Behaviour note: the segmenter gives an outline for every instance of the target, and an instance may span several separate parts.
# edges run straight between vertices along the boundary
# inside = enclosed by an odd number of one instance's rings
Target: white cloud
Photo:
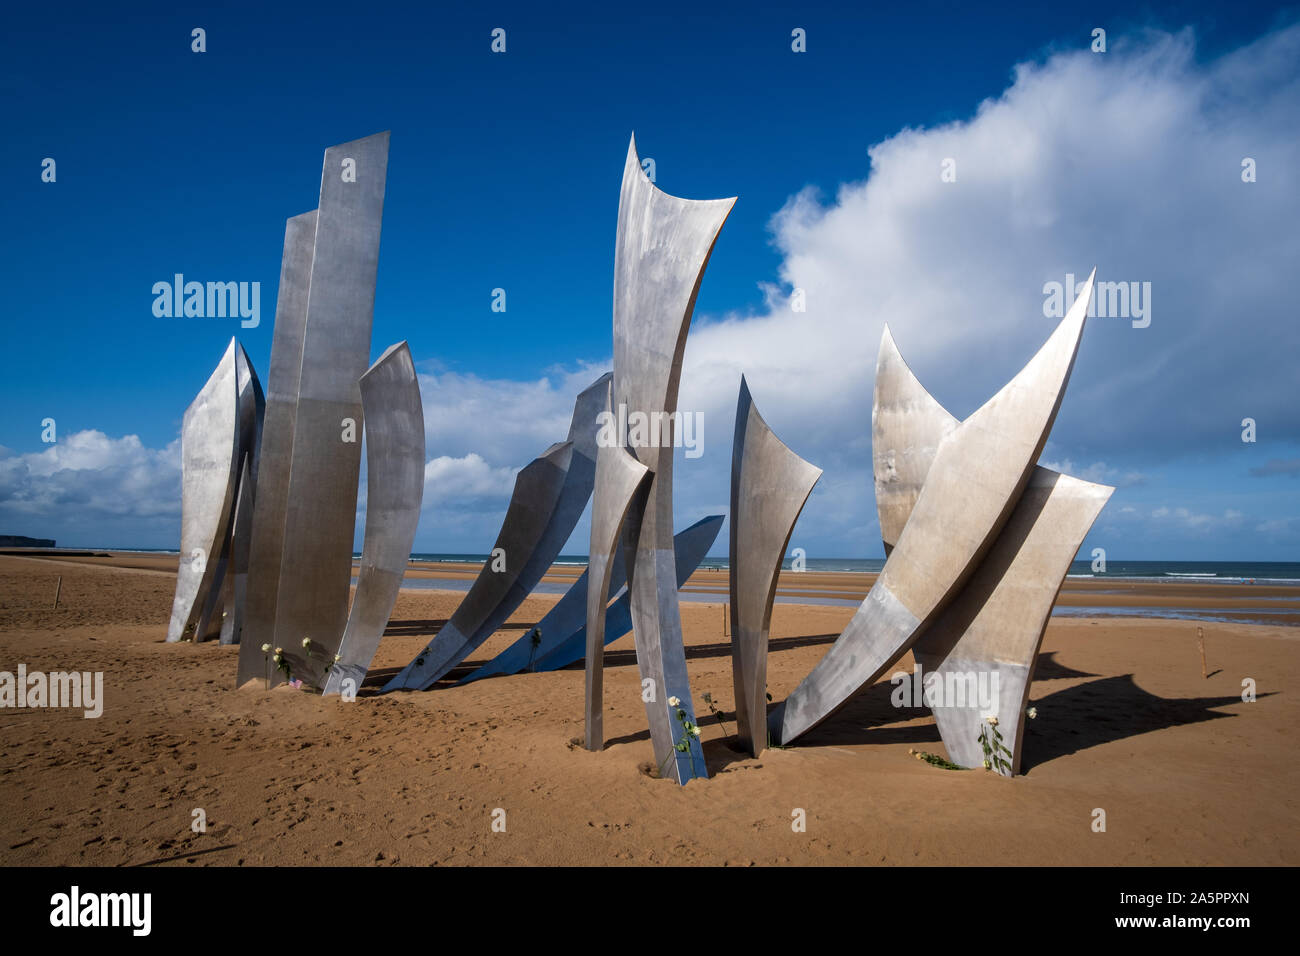
[[[423,502],[425,508],[435,505],[452,507],[471,504],[485,498],[492,499],[509,498],[519,469],[510,467],[492,467],[478,454],[472,453],[460,458],[440,456],[427,462],[425,468],[425,486]]]
[[[474,453],[497,466],[521,467],[556,441],[566,438],[577,394],[607,370],[583,364],[573,370],[555,370],[555,374],[532,381],[486,379],[472,374],[445,372],[420,374],[419,380],[424,411],[427,455],[435,459],[443,456],[462,457]]]
[[[96,429],[72,433],[43,451],[0,458],[0,513],[48,518],[68,517],[70,510],[83,517],[103,516],[178,517],[180,512],[180,444],[178,439],[163,449],[148,449],[135,434],[113,439]]]
[[[681,407],[706,410],[712,436],[706,472],[678,493],[682,518],[699,510],[691,502],[724,499],[736,386],[743,370],[763,416],[798,453],[827,470],[800,522],[800,530],[825,529],[824,549],[848,555],[875,549],[870,454],[871,387],[880,332],[887,321],[903,354],[926,387],[958,418],[967,416],[1019,370],[1056,324],[1043,315],[1043,284],[1098,268],[1098,279],[1151,282],[1151,326],[1140,330],[1121,318],[1091,319],[1051,440],[1067,471],[1076,471],[1070,459],[1089,461],[1081,476],[1126,488],[1146,482],[1147,466],[1196,452],[1221,455],[1243,414],[1269,421],[1280,441],[1300,435],[1291,384],[1300,337],[1290,286],[1300,251],[1300,182],[1288,172],[1300,165],[1300,28],[1292,26],[1211,63],[1197,62],[1191,31],[1116,41],[1105,56],[1075,50],[1017,66],[1009,89],[979,105],[972,118],[930,129],[907,129],[871,148],[872,172],[865,181],[843,184],[829,203],[805,188],[771,220],[775,244],[781,252],[780,287],[767,286],[767,307],[759,314],[699,318],[688,342]],[[1240,162],[1247,155],[1258,161],[1259,182],[1242,183]],[[787,298],[792,288],[804,289],[807,312],[791,312]],[[940,162],[950,156],[957,162],[957,182],[941,182]]]
[[[1070,475],[1085,480],[1097,483],[1110,485],[1117,488],[1133,487],[1145,484],[1148,477],[1140,472],[1123,470],[1099,461],[1087,466],[1079,466],[1068,458],[1061,461],[1039,460],[1043,467]]]
[[[85,430],[60,437],[58,442],[41,451],[22,454],[0,453],[0,523],[5,533],[56,539],[60,545],[176,547],[179,539],[180,493],[180,441],[175,440],[162,449],[147,448],[135,434],[114,439],[97,430]]]

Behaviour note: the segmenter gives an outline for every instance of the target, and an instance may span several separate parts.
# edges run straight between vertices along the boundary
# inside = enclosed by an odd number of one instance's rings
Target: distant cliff
[[[0,535],[0,547],[54,548],[56,544],[55,539],[40,539],[14,535]]]

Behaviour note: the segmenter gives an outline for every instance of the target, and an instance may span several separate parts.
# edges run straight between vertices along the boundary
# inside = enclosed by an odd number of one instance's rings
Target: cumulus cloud
[[[924,385],[958,418],[968,415],[1018,371],[1056,325],[1044,312],[1047,283],[1084,278],[1095,263],[1099,281],[1151,282],[1151,324],[1137,329],[1129,318],[1092,318],[1051,440],[1058,460],[1097,460],[1082,475],[1123,487],[1144,483],[1147,467],[1193,454],[1220,455],[1239,437],[1231,425],[1247,414],[1270,422],[1279,441],[1300,439],[1291,383],[1300,340],[1290,287],[1300,249],[1300,181],[1290,174],[1300,163],[1300,27],[1288,27],[1210,63],[1197,61],[1192,31],[1146,34],[1112,43],[1111,53],[1061,52],[1017,66],[1005,92],[975,106],[971,118],[928,129],[907,129],[872,147],[869,177],[842,185],[830,201],[805,188],[772,219],[773,241],[782,254],[778,283],[766,286],[767,304],[758,314],[699,317],[688,344],[681,407],[705,410],[713,422],[714,460],[695,488],[715,502],[725,484],[727,444],[736,388],[742,370],[767,421],[799,452],[828,472],[799,525],[827,531],[822,547],[850,555],[874,546],[874,508],[870,488],[870,406],[876,352],[885,323]],[[1243,183],[1241,162],[1255,159],[1258,182]],[[941,181],[943,160],[955,160],[956,182]],[[788,296],[801,289],[806,311],[794,312]]]
[[[831,411],[842,421],[867,399],[881,328],[888,321],[904,354],[936,397],[962,418],[1016,372],[1054,326],[1043,314],[1043,285],[1099,266],[1099,278],[1153,283],[1153,325],[1141,330],[1120,319],[1092,320],[1056,438],[1125,450],[1147,437],[1166,445],[1219,440],[1215,419],[1240,403],[1280,412],[1290,396],[1278,386],[1300,339],[1288,311],[1287,290],[1300,239],[1293,226],[1300,186],[1287,172],[1300,160],[1300,133],[1291,118],[1300,110],[1300,28],[1291,28],[1207,66],[1196,63],[1191,31],[1117,43],[1105,57],[1079,50],[1016,66],[1014,83],[1002,95],[979,104],[972,119],[929,129],[908,129],[871,148],[872,172],[865,181],[845,184],[829,205],[805,189],[772,220],[783,290],[804,289],[807,312],[795,313],[773,288],[765,315],[724,317],[694,330],[683,389],[693,399],[742,369],[798,422]],[[1242,183],[1239,163],[1247,155],[1272,172],[1270,182]],[[941,182],[940,163],[954,158],[958,181]],[[1233,329],[1231,317],[1248,315],[1250,326]]]
[[[1152,542],[1160,542],[1165,551],[1163,557],[1169,557],[1187,547],[1210,544],[1230,536],[1234,539],[1242,535],[1262,534],[1267,530],[1271,541],[1288,528],[1288,520],[1265,520],[1247,515],[1239,509],[1229,507],[1217,512],[1181,505],[1138,506],[1122,505],[1105,510],[1094,529],[1094,536],[1107,542],[1111,550],[1140,551],[1144,556],[1161,557],[1145,546]],[[1216,551],[1222,554],[1223,548],[1204,548],[1206,557],[1214,557]],[[1114,547],[1117,542],[1122,543],[1118,549]]]
[[[490,379],[464,373],[426,371],[418,376],[425,417],[426,448],[430,458],[449,457],[462,458],[473,453],[494,464],[521,467],[556,441],[566,439],[577,394],[609,369],[581,363],[576,369],[554,369],[554,374],[532,381]]]
[[[557,441],[567,439],[576,396],[609,369],[579,362],[574,368],[556,368],[537,380],[523,381],[484,378],[477,375],[436,370],[424,362],[419,380],[425,415],[426,451],[425,487],[421,522],[415,543],[416,551],[487,551],[496,537],[519,470]],[[577,552],[587,552],[585,520],[573,538]]]
[[[493,467],[475,452],[459,458],[440,456],[427,462],[425,468],[425,486],[423,502],[426,507],[434,504],[459,506],[508,497],[519,469],[510,467]]]
[[[180,494],[180,443],[178,438],[162,449],[148,449],[135,434],[114,439],[95,429],[66,435],[43,451],[24,454],[0,453],[0,519],[9,533],[56,538],[62,544],[145,544],[158,547],[179,536]]]
[[[1104,462],[1095,462],[1086,466],[1079,466],[1069,459],[1061,461],[1039,460],[1043,467],[1096,483],[1105,484],[1118,488],[1136,487],[1146,484],[1147,476],[1141,472],[1124,470],[1109,466]]]
[[[86,430],[68,435],[42,452],[0,457],[0,509],[9,513],[52,518],[71,505],[87,516],[180,516],[180,444],[178,439],[160,450],[146,448],[135,434],[114,439],[97,430]]]

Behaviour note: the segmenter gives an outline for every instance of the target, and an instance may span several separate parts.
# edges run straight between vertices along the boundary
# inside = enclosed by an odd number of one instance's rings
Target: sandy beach
[[[462,594],[436,588],[403,590],[366,687],[353,703],[293,691],[233,690],[236,648],[163,643],[177,556],[122,553],[104,557],[0,557],[0,671],[103,671],[105,702],[98,720],[70,710],[0,708],[0,860],[10,865],[527,864],[1076,864],[1263,865],[1300,863],[1300,774],[1286,744],[1299,718],[1300,628],[1300,588],[1070,580],[1060,598],[1063,607],[1278,607],[1278,625],[1203,623],[1209,676],[1202,678],[1196,621],[1121,617],[1057,617],[1049,624],[1030,697],[1039,717],[1027,724],[1023,777],[1003,779],[981,771],[948,771],[915,759],[914,750],[945,754],[929,712],[891,707],[888,680],[869,688],[796,746],[750,758],[735,748],[730,646],[723,632],[726,572],[698,572],[686,588],[719,597],[682,603],[688,660],[711,778],[680,787],[655,777],[630,635],[606,650],[606,750],[582,750],[582,668],[451,685],[519,637],[559,596],[533,595],[504,628],[432,692],[375,696],[373,687],[410,660],[454,610]],[[851,616],[853,607],[777,603],[773,617],[768,687],[779,701],[807,674]],[[869,575],[783,574],[781,595],[861,599]],[[411,582],[470,580],[473,566],[414,566]],[[547,580],[570,582],[582,568],[561,565]],[[190,830],[196,808],[207,816],[206,833]],[[700,700],[707,691],[721,709],[721,723]],[[806,811],[806,833],[791,830],[795,811]],[[1246,678],[1255,681],[1257,701],[1241,700]],[[492,815],[505,810],[506,832],[492,832]],[[1106,811],[1106,832],[1092,830],[1096,808]]]

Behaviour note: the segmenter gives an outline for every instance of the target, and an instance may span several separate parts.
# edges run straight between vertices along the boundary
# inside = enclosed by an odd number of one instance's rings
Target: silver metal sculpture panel
[[[292,675],[317,688],[325,684],[325,665],[334,657],[346,624],[351,573],[363,419],[359,381],[368,364],[390,134],[384,132],[325,150],[294,423],[274,635]],[[301,646],[304,637],[313,642],[311,655]],[[271,675],[273,684],[284,674],[278,670]]]
[[[766,674],[770,621],[781,565],[795,522],[823,471],[800,458],[776,437],[758,411],[742,375],[736,415],[731,480],[730,572],[729,576],[733,677],[739,738],[755,757],[767,746]]]
[[[247,522],[253,492],[247,476],[249,462],[255,457],[263,410],[260,384],[243,348],[232,338],[220,363],[187,412],[182,433],[182,547],[174,606],[176,621],[169,623],[168,640],[175,641],[187,634],[196,642],[219,637],[222,643],[237,643],[242,612],[242,590],[237,594],[236,572],[246,572]],[[178,621],[182,630],[174,632]]]
[[[984,759],[979,737],[989,716],[996,718],[1010,753],[1008,775],[1020,772],[1026,707],[1037,657],[1054,602],[1076,552],[1114,489],[1038,467],[992,550],[962,591],[928,628],[912,649],[924,673],[933,675],[944,696],[931,709],[951,761],[965,767],[979,767]],[[992,694],[988,701],[978,700],[982,687]]]
[[[237,409],[239,436],[236,454],[239,462],[238,479],[226,546],[224,569],[226,579],[223,589],[225,615],[219,627],[220,644],[240,644],[244,617],[249,556],[251,541],[250,531],[255,499],[255,475],[259,460],[260,439],[265,410],[265,400],[259,379],[241,346],[236,351]]]
[[[698,568],[716,539],[726,515],[715,515],[704,518],[680,532],[673,538],[679,591],[689,578]],[[539,672],[557,670],[584,659],[587,643],[585,617],[578,622],[578,628],[556,646],[534,657],[532,669]],[[631,631],[630,596],[624,588],[606,610],[603,628],[606,647]],[[619,552],[611,578],[610,591],[616,592],[625,585],[625,569]],[[584,582],[583,599],[585,609],[586,589]]]
[[[575,402],[567,441],[554,445],[519,474],[507,513],[492,553],[503,557],[489,559],[460,605],[429,646],[383,687],[384,692],[401,689],[425,690],[444,676],[491,636],[523,602],[553,564],[581,516],[594,486],[599,411],[605,406],[610,376],[606,373],[581,392]]]
[[[461,685],[489,677],[556,669],[541,666],[553,653],[572,639],[579,632],[585,633],[585,619],[590,571],[588,567],[545,616],[522,637],[487,663],[460,680]],[[613,563],[607,600],[626,583],[625,569],[620,551]],[[584,651],[580,650],[574,660],[580,660]]]
[[[232,520],[230,542],[231,555],[228,573],[230,581],[229,595],[230,599],[220,633],[220,643],[224,645],[238,644],[241,640],[246,607],[248,562],[251,522],[254,503],[254,483],[251,476],[251,454],[245,453],[242,457],[242,464]]]
[[[329,670],[323,693],[327,694],[359,690],[389,620],[409,561],[422,503],[425,457],[424,420],[418,380],[406,341],[390,347],[361,378],[360,387],[365,413],[367,464],[367,489],[363,551],[357,586],[336,661]]]
[[[1091,276],[1073,306],[1043,347],[1012,381],[941,441],[911,514],[873,587],[843,633],[809,675],[769,717],[771,739],[785,745],[821,722],[906,652],[924,628],[964,584],[993,543],[1026,486],[1055,417],[1077,350],[1092,289]]]
[[[289,475],[297,401],[317,214],[315,209],[287,220],[267,385],[266,407],[259,449],[259,463],[254,478],[256,485],[250,540],[248,589],[244,613],[244,634],[240,643],[236,685],[268,678],[267,658],[261,647],[275,642],[275,626],[288,499]]]
[[[222,630],[225,610],[233,601],[231,577],[227,573],[228,559],[230,544],[229,535],[230,519],[227,515],[224,520],[226,527],[226,537],[222,543],[216,557],[210,560],[214,563],[214,572],[206,587],[207,592],[202,601],[197,603],[201,610],[191,638],[196,643],[218,638]]]
[[[588,588],[591,571],[590,565],[561,599],[534,628],[495,658],[463,679],[462,684],[497,674],[510,674],[534,667],[582,627],[586,612]],[[622,587],[626,580],[621,551],[608,569],[610,580],[606,590],[606,604],[614,591]],[[595,471],[592,484],[600,482],[602,471],[601,458],[608,455],[603,448],[593,447],[595,458]],[[612,375],[602,377],[604,397],[601,409],[608,410]],[[600,399],[600,390],[593,396]],[[643,474],[645,468],[638,466]]]
[[[182,501],[181,550],[174,601],[166,641],[174,642],[189,634],[199,640],[206,636],[221,582],[219,575],[238,478],[238,421],[236,353],[240,346],[232,339],[220,362],[185,413],[182,428]]]
[[[585,726],[584,745],[589,750],[603,749],[603,662],[605,641],[606,611],[615,564],[619,563],[622,576],[627,576],[626,559],[618,543],[627,514],[635,502],[643,505],[650,476],[649,469],[619,444],[607,444],[600,447],[597,460],[597,497],[593,504],[590,534],[588,577],[585,612]],[[612,403],[612,386],[607,395]]]
[[[990,715],[998,720],[1011,753],[1007,773],[1020,772],[1025,712],[1036,659],[1055,599],[1073,558],[1113,489],[1067,476],[1038,466],[991,550],[966,585],[911,647],[921,673],[938,691],[929,702],[950,760],[962,766],[977,767],[985,760],[979,737]],[[886,327],[878,359],[873,420],[873,456],[882,536],[888,549],[906,523],[938,446],[933,436],[943,436],[957,426],[957,420],[932,398],[906,365]]]
[[[650,182],[642,170],[634,138],[626,156],[616,235],[613,320],[615,358],[613,407],[620,416],[638,414],[656,421],[675,411],[686,338],[700,282],[716,239],[735,199],[692,201],[669,196]],[[646,707],[657,765],[664,767],[673,756],[673,776],[681,783],[707,773],[697,738],[683,732],[676,713],[680,709],[693,724],[694,714],[683,648],[672,540],[672,502],[673,432],[670,420],[666,439],[631,442],[630,452],[651,472],[648,489],[628,510],[623,533],[638,661],[642,679],[651,681]],[[593,513],[615,514],[626,505],[613,490],[597,488]],[[593,549],[591,561],[612,560],[612,547],[598,555]],[[676,751],[679,739],[688,746]]]
[[[886,557],[890,554],[910,516],[940,444],[960,424],[918,382],[898,352],[887,324],[878,355],[872,416],[873,469],[877,510]]]
[[[499,608],[511,603],[517,607],[532,589],[521,585],[519,579],[525,563],[520,556],[533,553],[544,535],[562,490],[572,452],[571,443],[556,443],[518,473],[509,506],[493,550],[501,557],[488,560],[456,611],[426,648],[384,686],[383,691],[426,689],[460,662],[481,643],[482,624]]]

